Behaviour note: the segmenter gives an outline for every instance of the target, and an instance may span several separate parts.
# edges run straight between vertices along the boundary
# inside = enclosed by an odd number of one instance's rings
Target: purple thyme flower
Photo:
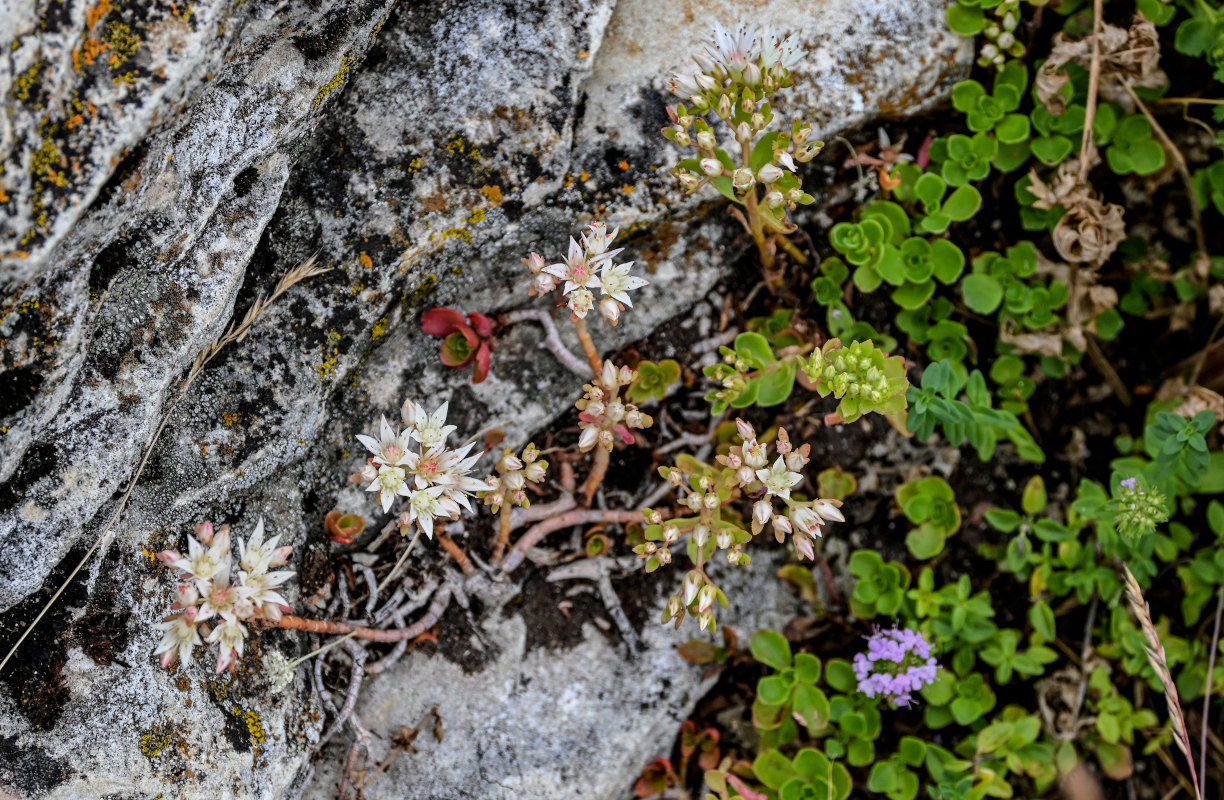
[[[858,690],[871,698],[883,696],[898,706],[907,706],[912,698],[912,693],[936,680],[938,668],[929,644],[918,631],[894,628],[887,630],[878,630],[868,638],[867,652],[856,654],[853,665],[858,681]]]
[[[1121,486],[1129,490],[1135,490],[1137,487],[1137,479],[1133,477],[1129,477],[1121,481]]]

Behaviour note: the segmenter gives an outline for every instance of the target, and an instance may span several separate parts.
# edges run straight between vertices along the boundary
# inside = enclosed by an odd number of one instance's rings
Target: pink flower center
[[[436,475],[439,469],[438,461],[430,460],[421,462],[418,470],[421,475],[428,478]]]

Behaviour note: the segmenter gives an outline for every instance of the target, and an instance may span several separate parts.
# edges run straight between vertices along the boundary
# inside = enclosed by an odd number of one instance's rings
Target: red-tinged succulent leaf
[[[422,328],[425,333],[438,337],[447,337],[460,326],[465,326],[465,320],[460,313],[452,309],[439,307],[431,309],[423,313],[421,318]]]
[[[490,338],[493,334],[493,321],[488,317],[479,313],[474,312],[467,315],[467,318],[470,325],[482,338]]]
[[[768,800],[768,796],[759,792],[749,789],[742,779],[733,774],[727,774],[726,778],[728,782],[744,800]]]
[[[669,780],[674,773],[673,769],[669,761],[663,758],[658,758],[644,769],[641,776],[635,785],[635,794],[642,799],[664,793],[669,785]]]
[[[713,644],[700,640],[690,640],[677,648],[677,654],[688,663],[700,665],[714,662],[718,656],[718,648]]]
[[[446,337],[440,349],[441,360],[446,365],[453,368],[461,368],[472,362],[475,356],[475,352],[471,345],[462,332],[457,331]]]
[[[490,370],[491,364],[491,348],[489,342],[482,342],[476,354],[474,370],[473,383],[478,384],[485,380]]]
[[[628,428],[622,424],[615,425],[614,432],[627,444],[632,446],[635,442],[635,438]]]

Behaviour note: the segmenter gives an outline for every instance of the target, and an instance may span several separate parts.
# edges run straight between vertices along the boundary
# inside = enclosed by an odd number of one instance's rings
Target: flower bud
[[[747,122],[740,122],[735,129],[736,136],[738,140],[743,141],[750,140],[752,132],[750,127]]]
[[[758,180],[766,184],[771,184],[782,178],[783,174],[782,170],[775,165],[771,163],[761,167],[757,174]]]
[[[784,196],[780,191],[772,190],[765,195],[764,200],[765,205],[770,208],[780,208],[785,202]]]
[[[734,538],[731,530],[727,528],[723,528],[718,533],[716,537],[717,546],[721,549],[725,550],[732,546],[734,542]]]
[[[814,505],[814,510],[825,520],[840,522],[844,522],[845,518],[837,506],[827,499],[819,499]]]
[[[670,550],[666,548],[663,548],[658,550],[656,555],[661,565],[666,565],[671,563],[672,557]]]
[[[761,130],[765,127],[766,123],[764,115],[759,112],[755,112],[752,116],[750,122],[753,129],[757,131]]]
[[[686,606],[691,604],[696,598],[699,590],[704,582],[702,575],[694,569],[685,574],[682,584],[683,601]]]
[[[734,102],[731,95],[723,93],[718,100],[717,113],[724,119],[728,119],[732,114]]]
[[[775,531],[783,533],[785,535],[791,533],[793,529],[792,526],[791,521],[788,517],[781,515],[774,515],[772,521]]]
[[[615,440],[613,432],[609,430],[601,430],[598,437],[599,443],[601,447],[610,452],[613,449]]]
[[[704,496],[703,502],[704,508],[712,510],[718,508],[720,504],[719,496],[715,492],[710,492]]]
[[[676,126],[675,131],[674,142],[678,145],[682,147],[688,146],[691,142],[691,139],[686,129]]]
[[[695,492],[689,494],[683,501],[691,510],[698,511],[701,509],[704,496],[703,493]]]
[[[708,526],[700,524],[693,529],[693,543],[699,548],[704,547],[709,540],[709,534],[710,532]]]
[[[680,170],[676,172],[676,176],[684,190],[689,191],[695,191],[701,184],[701,178],[695,174],[687,171]]]
[[[673,468],[667,473],[667,481],[674,486],[678,486],[682,484],[683,476],[680,470]]]
[[[504,473],[522,469],[523,463],[511,450],[507,449],[502,457],[497,464],[496,468],[499,472]]]
[[[584,452],[591,450],[595,445],[598,440],[600,431],[597,427],[589,426],[584,428],[580,437],[578,444],[579,449]]]
[[[753,519],[757,526],[762,526],[769,520],[772,515],[772,507],[769,501],[763,499],[757,501],[753,507]]]
[[[759,86],[762,78],[762,74],[759,66],[755,62],[751,62],[743,69],[743,76],[744,82],[750,86]]]
[[[693,60],[698,66],[702,73],[710,73],[714,71],[717,65],[707,54],[701,53],[693,55]]]
[[[644,414],[634,406],[629,406],[626,411],[624,419],[626,426],[634,429],[646,427],[643,423],[644,421]]]
[[[523,474],[529,480],[533,482],[540,482],[544,478],[548,464],[546,460],[529,464],[525,468]]]
[[[521,260],[528,268],[531,274],[535,275],[540,273],[545,265],[543,257],[536,252],[532,252],[527,258]]]
[[[703,158],[700,162],[701,170],[709,177],[717,177],[721,175],[723,171],[723,165],[715,158]]]
[[[612,325],[616,325],[618,321],[621,310],[620,304],[615,301],[612,297],[606,297],[599,302],[599,314]]]
[[[697,606],[699,612],[704,613],[712,608],[717,598],[717,588],[711,584],[706,584],[697,592]]]
[[[714,90],[718,87],[717,81],[712,77],[703,71],[694,75],[693,78],[697,85],[702,91],[707,92]]]
[[[755,433],[754,429],[750,423],[742,419],[737,418],[736,421],[737,432],[740,438],[746,441],[755,439]]]
[[[737,478],[740,484],[745,486],[751,484],[755,479],[755,472],[750,466],[746,465],[740,468],[737,472]]]
[[[716,146],[716,139],[712,131],[708,130],[702,130],[697,133],[696,140],[699,147],[703,150],[713,150]]]

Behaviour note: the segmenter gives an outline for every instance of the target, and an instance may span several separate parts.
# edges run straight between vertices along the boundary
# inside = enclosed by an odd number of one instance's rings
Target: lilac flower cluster
[[[911,699],[911,693],[936,680],[938,666],[931,652],[930,645],[918,631],[894,628],[889,630],[879,630],[868,638],[868,652],[856,654],[853,665],[858,681],[858,690],[871,698],[883,696],[898,706],[907,706]]]

